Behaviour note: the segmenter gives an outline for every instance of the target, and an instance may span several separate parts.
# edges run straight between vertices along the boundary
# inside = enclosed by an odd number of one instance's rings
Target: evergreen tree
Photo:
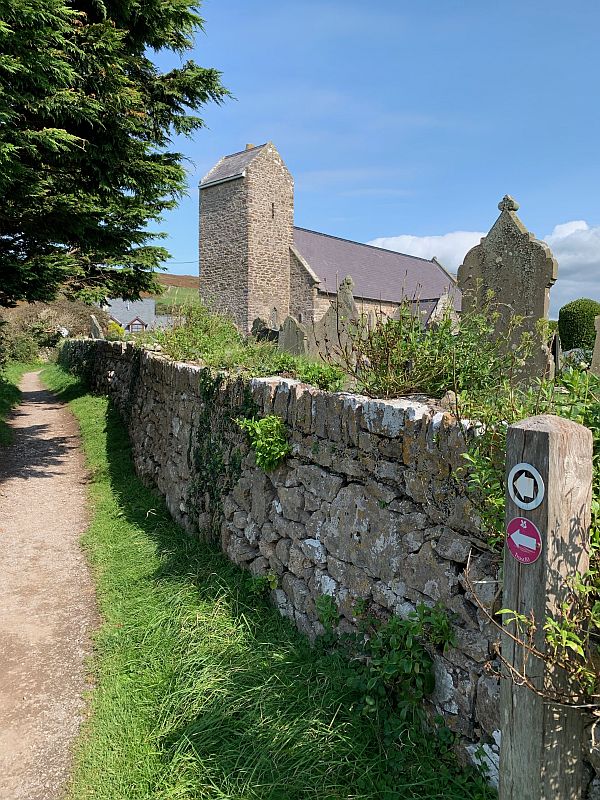
[[[151,244],[156,235],[148,233],[146,225],[158,222],[164,210],[174,207],[186,186],[181,154],[170,150],[172,133],[189,135],[204,124],[194,113],[209,101],[221,102],[227,94],[216,70],[203,68],[191,61],[162,74],[147,53],[166,49],[183,55],[202,23],[191,0],[0,0],[0,305],[9,305],[18,300],[50,300],[59,290],[89,299],[115,295],[132,299],[155,286],[153,272],[168,255],[165,249]]]

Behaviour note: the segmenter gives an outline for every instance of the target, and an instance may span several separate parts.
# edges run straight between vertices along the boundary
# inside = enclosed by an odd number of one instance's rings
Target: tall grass
[[[70,790],[70,800],[318,800],[442,798],[449,800],[485,800],[493,795],[477,774],[459,767],[450,752],[437,741],[411,732],[389,747],[376,723],[354,714],[343,658],[337,653],[316,650],[263,600],[255,598],[249,578],[213,548],[187,535],[171,521],[162,501],[135,477],[125,430],[106,398],[85,395],[82,386],[55,366],[43,372],[48,385],[69,402],[80,423],[91,481],[90,488],[93,517],[84,541],[97,581],[98,600],[104,621],[97,635],[93,666],[95,681],[88,719],[77,751],[75,772]]]
[[[179,319],[172,329],[152,331],[152,340],[158,341],[165,353],[175,359],[185,361],[198,361],[208,366],[232,372],[244,372],[256,377],[283,374],[315,385],[320,388],[335,391],[342,388],[346,374],[337,366],[315,361],[303,356],[295,356],[279,351],[276,345],[267,341],[260,342],[241,334],[230,317],[224,314],[215,313],[199,301],[195,305],[180,309]]]

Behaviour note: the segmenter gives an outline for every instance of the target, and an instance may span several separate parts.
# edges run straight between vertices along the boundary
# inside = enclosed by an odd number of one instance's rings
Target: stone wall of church
[[[248,203],[243,179],[237,179],[205,188],[200,190],[200,294],[218,310],[231,313],[237,324],[245,330],[248,324]]]
[[[364,313],[374,312],[376,314],[382,313],[388,316],[393,316],[398,307],[398,303],[390,303],[354,297],[358,310]],[[315,319],[320,319],[330,307],[335,300],[335,295],[322,292],[318,292],[315,301]]]
[[[315,281],[311,277],[303,265],[293,252],[290,250],[290,314],[300,322],[304,324],[309,323],[315,319],[315,313],[318,293]]]
[[[248,229],[248,270],[247,331],[257,316],[272,324],[277,321],[282,322],[290,312],[290,250],[293,240],[293,179],[273,145],[268,144],[247,167],[244,182],[247,199]]]

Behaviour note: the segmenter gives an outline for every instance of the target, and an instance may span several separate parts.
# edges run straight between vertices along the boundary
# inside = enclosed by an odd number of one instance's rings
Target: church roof
[[[203,177],[200,183],[201,188],[225,181],[243,177],[246,168],[266,145],[266,143],[224,157]]]
[[[353,294],[357,298],[395,302],[408,298],[422,301],[436,300],[446,292],[454,296],[456,304],[459,308],[459,293],[454,279],[435,259],[430,260],[348,240],[302,228],[294,227],[294,244],[296,248],[320,280],[319,291],[335,293],[339,284],[349,274],[354,282]]]

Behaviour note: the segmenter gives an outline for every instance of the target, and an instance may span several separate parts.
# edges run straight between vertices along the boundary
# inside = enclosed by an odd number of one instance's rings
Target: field
[[[170,314],[173,310],[183,306],[187,306],[197,304],[198,300],[198,296],[199,280],[197,276],[184,275],[159,274],[158,281],[165,286],[163,294],[156,296],[156,314]]]

